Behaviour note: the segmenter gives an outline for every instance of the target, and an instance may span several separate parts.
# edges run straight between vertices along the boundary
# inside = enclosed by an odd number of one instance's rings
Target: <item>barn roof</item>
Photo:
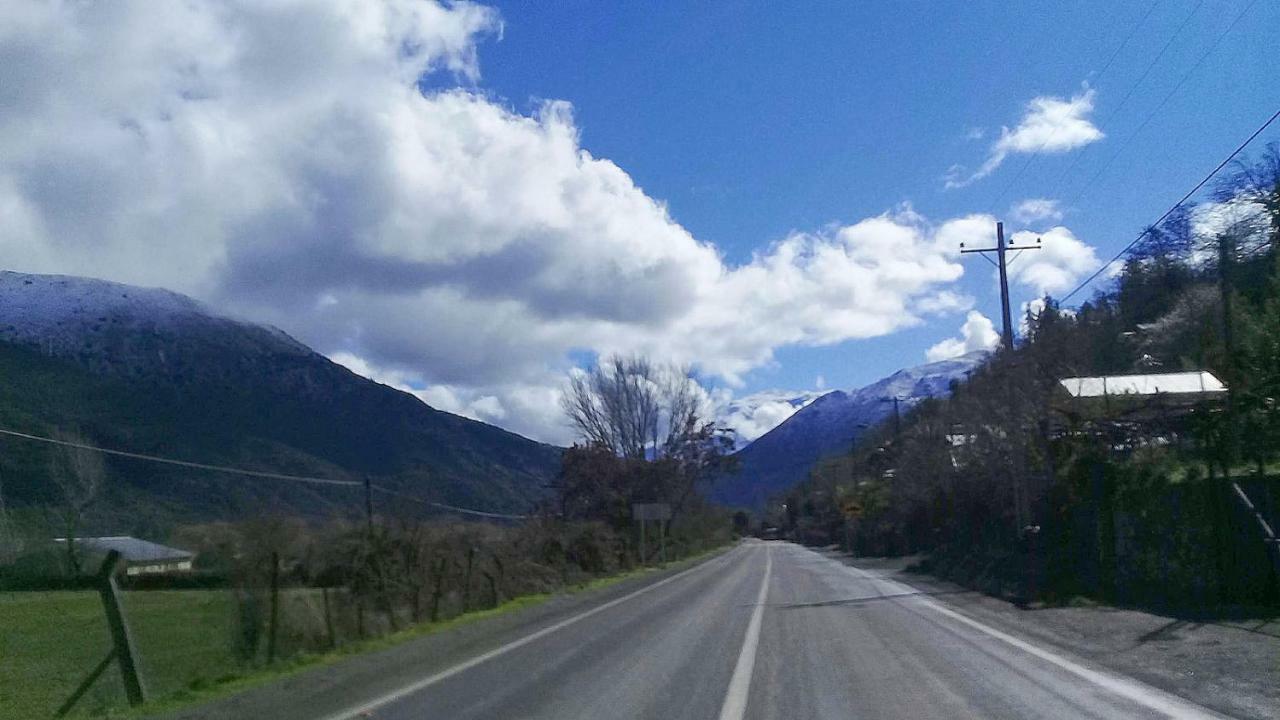
[[[1193,371],[1187,372],[1062,378],[1060,386],[1074,398],[1092,398],[1129,395],[1143,396],[1160,395],[1214,395],[1227,392],[1225,385],[1208,371]]]
[[[132,563],[147,562],[176,561],[194,558],[194,553],[148,541],[126,536],[77,538],[76,542],[82,546],[103,552],[118,551],[125,560]],[[62,538],[58,542],[66,542]]]

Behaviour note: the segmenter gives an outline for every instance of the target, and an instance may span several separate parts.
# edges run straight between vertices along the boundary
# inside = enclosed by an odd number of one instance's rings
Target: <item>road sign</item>
[[[854,519],[861,518],[864,511],[862,504],[857,499],[846,501],[842,506],[842,511],[846,517]]]
[[[663,521],[671,519],[671,509],[669,504],[663,503],[637,503],[632,505],[633,513],[633,519],[644,521],[648,520]]]

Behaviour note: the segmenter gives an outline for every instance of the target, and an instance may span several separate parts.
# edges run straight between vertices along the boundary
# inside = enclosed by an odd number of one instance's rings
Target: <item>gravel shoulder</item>
[[[1192,620],[1103,605],[1024,608],[929,575],[905,570],[918,558],[851,558],[841,553],[824,549],[823,555],[911,586],[980,621],[1046,646],[1055,647],[1227,715],[1261,720],[1280,717],[1280,616],[1238,620]]]

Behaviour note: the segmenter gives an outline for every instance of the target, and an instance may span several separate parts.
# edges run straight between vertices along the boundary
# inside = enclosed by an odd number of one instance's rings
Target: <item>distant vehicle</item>
[[[780,540],[782,537],[782,533],[780,529],[776,527],[765,527],[760,534],[760,539],[768,541],[775,540]]]

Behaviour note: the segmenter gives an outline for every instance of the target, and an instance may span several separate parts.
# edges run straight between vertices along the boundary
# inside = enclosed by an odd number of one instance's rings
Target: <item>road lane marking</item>
[[[739,545],[728,553],[710,561],[701,562],[692,567],[620,597],[561,621],[439,672],[371,700],[366,701],[334,714],[324,716],[324,720],[346,720],[371,716],[370,712],[422,690],[495,658],[646,593],[682,578],[698,570],[708,567],[717,559],[725,558],[743,546]]]
[[[1168,693],[1135,680],[1094,670],[941,605],[922,596],[919,590],[903,583],[879,577],[854,566],[836,563],[857,575],[874,583],[883,583],[895,592],[910,593],[913,597],[912,602],[972,628],[1052,664],[1078,677],[1145,707],[1172,718],[1189,719],[1213,718],[1219,719],[1228,717],[1202,707],[1175,695]]]
[[[763,612],[765,607],[771,574],[772,560],[769,545],[765,546],[766,562],[764,576],[760,586],[756,602],[736,665],[722,705],[718,720],[740,720],[744,717],[759,640]]]

